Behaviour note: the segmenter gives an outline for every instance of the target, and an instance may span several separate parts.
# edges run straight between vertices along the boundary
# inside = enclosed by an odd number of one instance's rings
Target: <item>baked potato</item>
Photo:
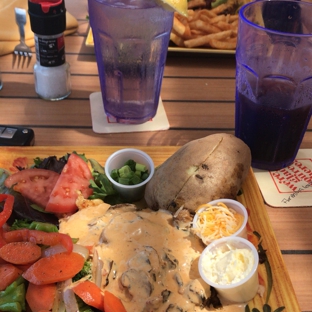
[[[153,177],[146,186],[145,193],[145,200],[149,208],[154,210],[163,209],[167,209],[174,213],[182,206],[193,213],[199,205],[216,199],[223,198],[235,199],[240,189],[243,182],[247,175],[251,165],[251,153],[249,148],[244,142],[233,135],[223,133],[219,133],[189,142],[183,146],[156,169]]]

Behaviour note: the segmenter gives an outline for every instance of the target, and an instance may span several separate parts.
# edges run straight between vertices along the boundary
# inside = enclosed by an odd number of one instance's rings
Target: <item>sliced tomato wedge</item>
[[[12,195],[6,194],[0,194],[0,202],[5,201],[2,211],[0,213],[0,245],[2,245],[4,243],[2,239],[3,230],[3,226],[10,217],[12,213],[13,210],[14,198]]]
[[[78,194],[79,190],[86,199],[92,194],[92,189],[89,188],[90,181],[92,178],[92,174],[86,162],[76,154],[71,154],[66,164],[63,169],[59,178],[51,194],[45,210],[48,212],[51,212],[59,214],[68,213],[73,213],[77,210],[76,201]]]
[[[26,198],[28,198],[32,202],[43,208],[45,208],[49,200],[50,195],[60,175],[54,171],[43,169],[24,169],[9,176],[5,181],[5,186],[9,188],[13,187],[14,190],[22,194]]]

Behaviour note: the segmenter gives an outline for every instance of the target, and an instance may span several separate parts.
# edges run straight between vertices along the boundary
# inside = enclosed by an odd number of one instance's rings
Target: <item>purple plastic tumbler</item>
[[[236,107],[235,134],[245,142],[251,149],[253,167],[266,170],[278,170],[289,165],[294,161],[311,117],[312,106],[312,3],[301,1],[263,1],[259,0],[249,3],[241,8],[239,12],[240,20],[238,30],[238,37],[236,53]]]
[[[173,21],[173,12],[168,11],[157,5],[155,0],[88,0],[90,24],[93,34],[96,58],[105,113],[107,116],[115,118],[117,123],[136,124],[141,124],[153,118],[157,112],[164,69]]]

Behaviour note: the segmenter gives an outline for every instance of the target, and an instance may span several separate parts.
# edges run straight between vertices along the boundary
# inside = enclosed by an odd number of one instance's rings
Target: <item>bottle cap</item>
[[[28,0],[28,11],[30,18],[30,22],[32,31],[36,34],[41,35],[56,35],[61,33],[65,31],[66,25],[66,10],[64,0]]]

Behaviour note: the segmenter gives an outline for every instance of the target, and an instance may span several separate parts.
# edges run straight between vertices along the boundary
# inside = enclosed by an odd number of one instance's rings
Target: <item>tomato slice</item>
[[[13,187],[14,190],[22,194],[26,198],[28,198],[32,202],[43,208],[45,208],[49,200],[50,195],[60,175],[54,171],[43,169],[24,169],[9,176],[5,181],[5,186],[9,188]]]
[[[6,194],[0,194],[0,202],[5,201],[4,207],[3,208],[0,214],[0,245],[2,245],[4,243],[2,239],[3,230],[3,226],[7,221],[10,217],[12,213],[14,201],[14,197],[12,195]]]
[[[79,190],[86,199],[92,194],[92,189],[89,188],[90,181],[92,178],[92,174],[86,162],[76,154],[71,154],[66,165],[65,165],[57,182],[50,196],[50,198],[46,206],[46,211],[60,214],[65,213],[73,213],[77,210],[76,201],[78,194]]]

